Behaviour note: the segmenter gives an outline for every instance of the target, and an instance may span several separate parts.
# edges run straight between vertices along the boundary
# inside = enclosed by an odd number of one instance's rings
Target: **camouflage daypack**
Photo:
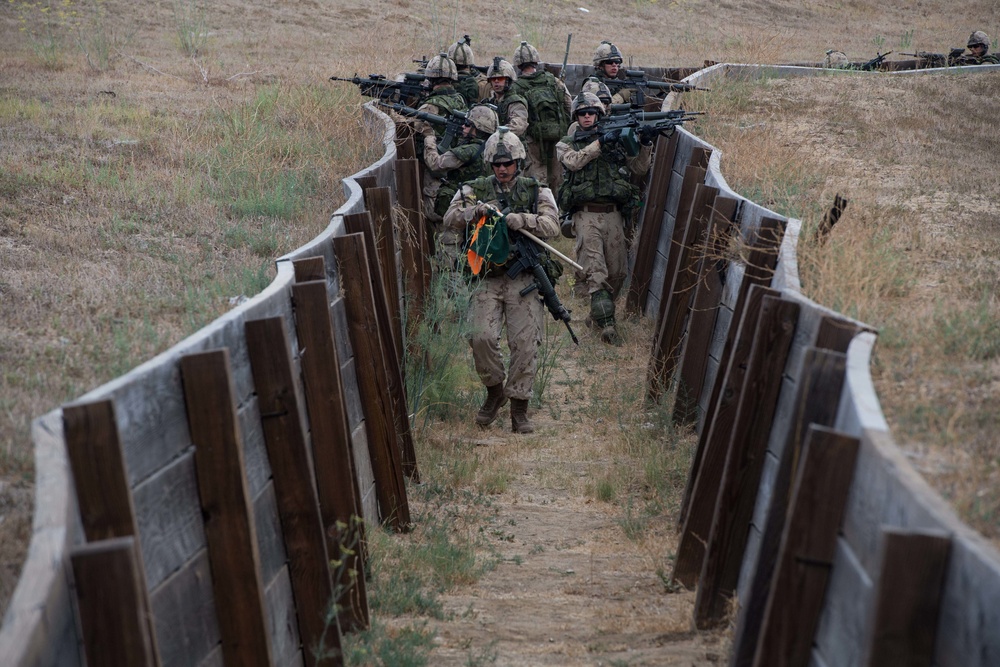
[[[459,74],[459,81],[454,85],[455,89],[464,99],[468,107],[470,107],[479,102],[479,84],[476,76],[469,74]]]
[[[565,105],[565,100],[557,80],[552,74],[546,71],[540,71],[520,77],[514,84],[514,92],[524,98],[527,104],[529,117],[528,136],[539,141],[556,141],[565,135],[570,123],[568,112]]]
[[[453,198],[461,184],[487,175],[491,172],[481,158],[485,145],[485,141],[479,140],[473,142],[462,144],[451,149],[452,153],[463,162],[462,166],[448,172],[442,182],[435,199],[435,212],[443,218]]]

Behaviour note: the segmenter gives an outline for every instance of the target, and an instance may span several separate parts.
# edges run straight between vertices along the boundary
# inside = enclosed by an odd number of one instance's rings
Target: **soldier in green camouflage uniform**
[[[641,147],[636,155],[628,156],[618,141],[620,132],[615,131],[599,134],[595,132],[598,121],[606,111],[596,95],[581,92],[573,101],[573,116],[579,127],[575,134],[566,136],[557,145],[557,157],[567,172],[558,197],[559,207],[572,215],[576,236],[576,255],[585,272],[587,289],[591,299],[590,312],[591,324],[600,330],[602,341],[619,346],[622,340],[616,328],[615,301],[625,281],[627,266],[627,252],[623,212],[630,214],[639,207],[638,192],[627,174],[644,175],[649,169],[654,138],[658,132],[653,129],[640,128]]]
[[[514,278],[508,277],[504,266],[487,265],[485,274],[470,298],[470,321],[474,326],[470,341],[476,370],[487,391],[487,396],[474,420],[484,428],[495,420],[501,407],[510,399],[512,432],[531,433],[533,428],[527,413],[537,367],[537,353],[544,328],[544,308],[534,291],[526,294],[522,291],[533,283],[533,277],[525,270]],[[502,127],[487,140],[483,157],[493,174],[464,184],[454,197],[445,215],[445,225],[464,233],[493,207],[498,210],[509,210],[505,217],[508,229],[514,232],[523,229],[542,239],[558,234],[558,210],[552,192],[532,178],[518,175],[526,153],[523,146],[514,134]],[[509,369],[505,370],[500,344],[501,333],[505,327],[510,354]]]
[[[526,175],[533,177],[556,190],[561,179],[561,170],[554,155],[555,145],[564,134],[570,122],[572,97],[562,82],[549,72],[538,68],[540,53],[531,45],[523,40],[513,56],[513,64],[519,70],[513,91],[526,100],[529,114],[529,125],[526,134],[525,148],[528,156]],[[548,99],[545,108],[532,100]]]
[[[959,65],[1000,64],[1000,59],[994,54],[988,54],[989,47],[990,43],[987,34],[982,31],[976,31],[971,34],[967,43],[967,48],[971,53],[959,56],[952,64]]]
[[[433,135],[426,136],[424,144],[424,163],[430,172],[442,175],[435,202],[435,213],[443,218],[453,197],[461,184],[492,173],[482,158],[486,139],[496,131],[498,125],[496,112],[487,105],[476,105],[469,110],[458,145],[451,148],[442,154],[438,151],[437,138]],[[438,258],[448,270],[458,269],[464,238],[459,232],[443,225],[437,236],[435,245]]]
[[[447,53],[448,57],[455,63],[458,70],[458,78],[455,88],[463,97],[470,108],[481,101],[489,92],[489,86],[485,76],[474,67],[474,54],[471,48],[471,38],[465,34],[462,39],[449,46]]]
[[[612,93],[612,104],[632,103],[633,90],[620,85],[619,73],[623,62],[623,56],[619,49],[612,43],[605,40],[600,43],[594,53],[593,62],[596,78],[612,91],[617,91]]]
[[[430,84],[431,92],[418,110],[447,118],[451,115],[451,110],[466,111],[467,107],[464,98],[454,89],[454,84],[458,79],[457,67],[452,60],[443,53],[429,60],[424,72]],[[441,222],[441,216],[435,213],[435,203],[441,175],[428,168],[424,169],[423,188],[424,216],[429,223],[436,224]],[[431,124],[421,120],[415,120],[412,127],[419,135],[417,139],[417,153],[422,157],[424,153],[423,144],[427,137],[434,135],[439,142],[445,133],[445,126]]]
[[[512,87],[517,78],[514,68],[510,63],[497,56],[488,69],[486,75],[491,91],[484,101],[496,106],[499,125],[507,126],[524,144],[525,134],[528,128],[528,113],[527,104],[523,97],[512,91]]]

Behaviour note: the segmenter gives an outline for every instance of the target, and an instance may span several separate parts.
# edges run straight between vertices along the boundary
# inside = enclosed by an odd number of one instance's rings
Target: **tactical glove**
[[[652,145],[656,138],[659,134],[659,130],[657,128],[649,126],[641,126],[638,131],[640,141],[643,145],[648,146]]]
[[[617,129],[606,132],[599,138],[600,145],[603,147],[607,147],[617,142],[619,138],[621,133],[620,129]]]
[[[508,229],[512,231],[516,231],[525,227],[526,220],[525,219],[525,214],[517,213],[510,213],[505,216],[505,219]]]

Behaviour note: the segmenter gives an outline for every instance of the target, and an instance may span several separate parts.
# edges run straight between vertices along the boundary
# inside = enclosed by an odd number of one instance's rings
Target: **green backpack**
[[[541,71],[519,78],[515,83],[514,91],[525,99],[528,108],[529,122],[527,133],[529,137],[541,141],[557,141],[565,135],[569,125],[569,115],[566,109],[564,96],[555,77],[547,71]]]

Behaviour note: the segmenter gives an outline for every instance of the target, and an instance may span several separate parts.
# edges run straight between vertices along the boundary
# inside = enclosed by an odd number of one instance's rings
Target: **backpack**
[[[564,96],[555,77],[547,71],[541,71],[534,74],[519,78],[515,83],[514,91],[525,99],[528,109],[529,121],[527,135],[535,140],[544,141],[557,141],[565,135],[569,125],[569,115],[566,109]]]

